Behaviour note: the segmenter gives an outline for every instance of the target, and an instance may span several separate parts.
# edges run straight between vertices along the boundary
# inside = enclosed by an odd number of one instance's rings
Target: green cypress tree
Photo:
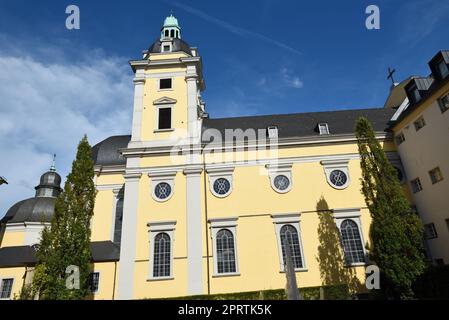
[[[49,227],[44,229],[37,253],[38,262],[33,281],[33,292],[38,295],[40,299],[84,299],[90,296],[89,283],[89,277],[91,272],[90,223],[92,217],[96,192],[93,180],[94,175],[91,148],[85,135],[78,145],[76,159],[72,164],[72,171],[67,177],[63,191],[56,201],[54,216]],[[68,266],[77,266],[79,270],[79,289],[68,289],[66,285],[67,276],[66,271]]]
[[[408,299],[413,297],[412,285],[418,276],[423,273],[425,267],[423,241],[423,227],[419,218],[411,208],[398,179],[396,169],[390,164],[384,151],[376,137],[370,122],[363,117],[357,121],[355,129],[361,161],[362,176],[361,180],[362,186],[362,192],[371,214],[372,222],[370,229],[371,247],[369,248],[370,258],[381,270],[381,289],[388,298]]]

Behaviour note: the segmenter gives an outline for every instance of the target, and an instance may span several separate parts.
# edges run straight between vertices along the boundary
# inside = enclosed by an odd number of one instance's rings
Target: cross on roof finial
[[[395,69],[391,69],[391,67],[389,67],[388,70],[388,75],[387,79],[391,79],[393,85],[395,85],[394,77],[393,76],[396,71]]]
[[[56,154],[54,154],[53,157],[52,166],[51,164],[50,171],[55,172],[56,170],[55,166],[55,162]]]

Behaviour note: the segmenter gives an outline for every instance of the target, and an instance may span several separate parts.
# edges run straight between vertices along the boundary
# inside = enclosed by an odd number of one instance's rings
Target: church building
[[[185,42],[177,19],[171,14],[165,20],[159,37],[139,59],[130,61],[134,76],[133,119],[129,135],[110,137],[93,146],[93,154],[97,194],[92,222],[93,288],[95,299],[130,299],[159,298],[278,289],[285,288],[285,244],[292,244],[292,259],[299,287],[330,285],[323,256],[326,252],[323,215],[335,222],[346,267],[359,280],[362,290],[368,263],[366,245],[369,241],[370,214],[361,191],[361,170],[354,126],[359,117],[364,116],[372,123],[378,139],[402,180],[404,192],[414,202],[408,179],[415,178],[404,171],[403,164],[409,150],[395,141],[403,128],[423,107],[415,108],[392,128],[392,119],[405,109],[404,84],[393,87],[385,108],[224,118],[210,117],[201,96],[206,87],[200,51]],[[60,191],[61,178],[53,167],[41,177],[35,197],[15,204],[3,217],[0,244],[0,299],[12,299],[30,279],[35,262],[34,247],[39,241],[39,233],[50,220],[54,210],[54,201]],[[439,166],[443,176],[448,174],[445,162],[428,164],[429,170]],[[449,259],[447,246],[438,258]],[[448,89],[446,76],[445,86],[438,87],[438,94]],[[419,89],[425,81],[414,79]],[[440,231],[447,239],[448,229]],[[416,165],[406,160],[407,168]]]

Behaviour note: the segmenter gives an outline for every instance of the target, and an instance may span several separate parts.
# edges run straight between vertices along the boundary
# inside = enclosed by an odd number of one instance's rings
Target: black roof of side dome
[[[191,49],[189,44],[186,42],[182,40],[177,38],[173,38],[172,41],[172,48],[171,52],[184,52],[190,55],[192,55]],[[161,47],[162,41],[160,40],[156,40],[150,47],[148,51],[150,53],[161,53]]]

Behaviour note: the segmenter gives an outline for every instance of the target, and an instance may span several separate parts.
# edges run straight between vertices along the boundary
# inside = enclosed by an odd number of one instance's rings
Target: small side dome
[[[177,18],[173,16],[173,14],[169,15],[171,16],[166,17],[166,19],[164,21],[163,27],[176,27],[180,28],[178,22]]]
[[[173,38],[181,39],[181,27],[180,27],[177,19],[171,14],[170,16],[166,17],[166,18],[163,25],[161,29],[161,35],[160,40],[166,39]]]
[[[60,193],[62,190],[60,186],[61,184],[61,176],[55,171],[48,171],[41,176],[39,185],[35,187],[36,193],[36,197],[57,197]]]

